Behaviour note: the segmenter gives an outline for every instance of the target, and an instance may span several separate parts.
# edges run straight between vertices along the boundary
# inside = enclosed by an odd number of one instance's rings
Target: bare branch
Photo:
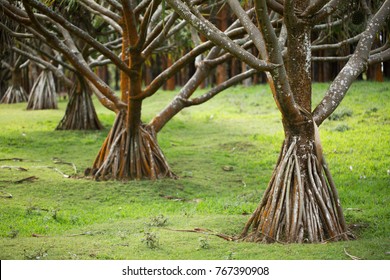
[[[150,83],[148,87],[145,88],[142,95],[137,97],[141,99],[152,96],[163,84],[167,80],[188,64],[188,62],[193,60],[193,59],[212,47],[213,46],[212,42],[208,41],[198,46],[193,49],[188,53],[182,57],[177,60],[173,65],[165,70],[161,73]],[[238,28],[230,31],[226,31],[227,36],[236,36],[242,34],[244,30],[243,28]]]
[[[2,29],[9,33],[12,36],[18,38],[33,38],[35,37],[31,34],[25,33],[21,33],[15,32],[9,29],[7,26],[0,22],[0,29]]]
[[[317,13],[311,18],[311,22],[314,23],[318,23],[325,19],[327,17],[335,12],[340,4],[342,0],[333,0],[329,1],[327,5],[326,5]]]
[[[128,36],[130,46],[135,46],[139,38],[138,35],[137,31],[136,16],[135,18],[134,10],[130,2],[130,0],[121,0],[123,8],[123,16],[127,32],[126,33]]]
[[[22,50],[12,46],[12,50],[24,56],[37,63],[42,65],[46,68],[47,68],[51,71],[52,71],[55,76],[60,79],[69,87],[73,86],[74,83],[68,78],[64,75],[63,71],[60,70],[50,63],[42,59],[30,52],[26,52]]]
[[[339,48],[346,45],[355,43],[359,41],[362,35],[362,33],[359,34],[351,38],[349,38],[347,39],[334,44],[330,44],[314,45],[311,47],[312,51],[321,50],[326,49]]]
[[[337,26],[341,25],[347,18],[348,20],[348,16],[346,16],[342,19],[338,19],[334,21],[326,23],[315,25],[313,29],[314,31],[318,31],[326,29]]]
[[[278,2],[274,0],[267,0],[267,6],[272,10],[280,14],[281,15],[285,14],[284,13],[284,9],[283,5]]]
[[[117,15],[111,11],[106,9],[105,8],[90,0],[80,0],[80,5],[81,5],[86,9],[92,13],[98,15],[117,31],[117,32],[122,33],[122,29],[119,23],[121,18]]]
[[[58,23],[74,35],[78,37],[86,42],[104,55],[108,58],[124,72],[130,74],[130,70],[125,63],[122,62],[120,58],[119,58],[111,51],[102,44],[96,40],[87,33],[69,22],[60,15],[50,10],[46,6],[35,0],[23,0],[23,3],[30,5],[35,8],[39,10],[46,15],[51,19]]]
[[[265,44],[263,36],[259,30],[252,21],[247,14],[243,9],[238,1],[239,0],[229,0],[227,1],[232,10],[238,18],[256,47],[260,54],[262,59],[264,60],[268,60],[268,53],[267,53]]]
[[[183,18],[190,22],[194,27],[196,29],[204,35],[204,36],[215,44],[225,49],[233,54],[246,63],[250,66],[260,71],[268,71],[276,68],[278,65],[268,63],[255,57],[251,53],[244,51],[225,34],[218,29],[208,21],[198,12],[192,7],[188,7],[182,2],[178,0],[167,0],[167,3]]]
[[[139,38],[134,48],[138,50],[140,52],[146,40],[147,32],[150,21],[153,14],[156,10],[161,2],[161,0],[153,0],[150,4],[145,13],[142,21],[139,28]]]
[[[316,0],[314,1],[310,1],[310,5],[306,8],[306,10],[300,15],[304,17],[309,17],[313,15],[317,12],[322,8],[325,7],[323,6],[329,2],[329,0]]]
[[[46,51],[44,51],[40,49],[32,44],[27,45],[22,41],[18,41],[20,40],[16,41],[25,49],[29,52],[32,53],[35,51],[39,53],[44,57],[46,57],[54,62],[59,64],[71,71],[74,72],[77,70],[71,66],[60,59],[58,59]],[[43,43],[47,44],[44,42],[43,42]]]
[[[268,16],[268,13],[265,0],[256,0],[255,4],[257,19],[259,23],[261,34],[262,32],[265,42],[268,55],[271,62],[283,65],[270,72],[274,83],[269,83],[277,105],[283,116],[287,119],[295,120],[301,117],[291,90],[283,60],[282,53],[279,48],[279,42]]]
[[[341,102],[352,83],[360,73],[366,69],[371,47],[375,39],[375,34],[380,31],[380,30],[385,23],[390,13],[390,1],[385,1],[379,10],[369,22],[359,41],[355,51],[350,59],[337,76],[329,88],[325,96],[313,112],[313,117],[318,126],[334,111]]]
[[[99,90],[101,92],[116,105],[118,109],[126,106],[116,97],[114,92],[90,69],[84,59],[79,52],[74,44],[73,40],[69,34],[65,29],[58,25],[57,27],[62,33],[66,41],[63,42],[50,32],[46,28],[42,26],[35,16],[31,8],[27,2],[28,0],[22,0],[27,13],[32,23],[41,34],[46,37],[50,45],[60,50],[67,58],[79,72],[92,82]]]
[[[390,48],[389,48],[385,50],[375,54],[369,57],[368,62],[370,65],[390,60]]]
[[[198,97],[194,98],[190,100],[185,100],[184,102],[186,107],[203,104],[204,103],[214,97],[219,93],[232,86],[238,84],[244,80],[252,76],[257,73],[258,73],[258,71],[253,69],[251,69],[247,71],[239,74],[216,86],[206,93]]]
[[[106,0],[111,6],[112,7],[117,10],[120,11],[122,10],[122,7],[120,3],[115,0]]]

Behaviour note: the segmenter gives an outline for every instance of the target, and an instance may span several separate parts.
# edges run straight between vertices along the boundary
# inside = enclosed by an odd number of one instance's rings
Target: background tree
[[[319,0],[315,1],[301,0],[270,1],[260,0],[253,1],[256,14],[255,21],[248,17],[237,0],[226,0],[239,19],[256,46],[262,58],[279,66],[266,73],[276,103],[282,115],[285,137],[278,161],[267,189],[259,205],[245,226],[240,238],[250,241],[261,242],[323,242],[329,240],[347,240],[352,237],[347,227],[336,188],[323,154],[317,127],[321,125],[326,118],[331,115],[343,99],[353,81],[365,70],[368,65],[389,59],[390,51],[388,43],[372,50],[373,43],[386,22],[390,12],[390,0],[382,1],[379,9],[367,16],[367,21],[363,32],[356,38],[347,39],[351,46],[355,41],[353,53],[348,57],[347,62],[331,84],[320,103],[313,110],[311,96],[311,74],[312,52],[316,26],[323,24],[331,25],[338,21],[344,22],[349,18],[344,14],[347,10],[356,7],[337,0]],[[166,0],[171,7],[206,37],[217,45],[246,62],[248,58],[233,45],[225,41],[226,36],[199,13],[199,6],[190,1]]]
[[[142,70],[148,60],[152,55],[165,47],[170,37],[174,35],[187,24],[174,11],[165,9],[160,1],[133,1],[123,0],[119,3],[115,1],[101,1],[81,0],[80,3],[103,22],[107,23],[106,34],[120,34],[104,40],[94,36],[93,30],[84,30],[71,22],[64,13],[57,12],[52,6],[47,6],[36,0],[23,0],[23,5],[19,5],[17,1],[0,0],[2,8],[6,16],[23,25],[37,38],[63,54],[81,76],[87,78],[102,105],[116,113],[116,118],[110,132],[97,156],[91,169],[87,170],[87,174],[91,174],[98,179],[130,179],[175,177],[168,164],[157,142],[155,124],[149,125],[144,124],[141,119],[141,111],[144,100],[156,93],[164,84],[170,78],[192,63],[196,57],[214,47],[210,41],[188,50],[186,54],[179,58],[152,80],[150,84],[144,85]],[[93,61],[86,61],[80,41],[86,44],[91,54],[88,58],[100,63],[108,61],[120,69],[120,97],[92,70]],[[242,80],[241,78],[227,80],[225,86],[197,100],[187,100],[199,84],[199,80],[204,80],[205,76],[198,73],[187,86],[188,95],[174,99],[168,107],[173,108],[178,101],[188,104],[204,102],[226,87]],[[206,68],[213,67],[232,56],[219,48],[207,54],[210,59],[202,63]],[[242,52],[248,39],[236,39],[232,37],[244,34],[242,27],[225,34],[225,41],[235,45]],[[255,69],[251,72],[273,69],[275,66],[259,59],[253,55],[245,52],[248,63]],[[154,118],[160,121],[158,130],[173,116],[158,118]],[[207,12],[218,4],[204,5],[201,10]],[[116,49],[119,43],[120,50]]]
[[[26,61],[23,57],[14,52],[11,52],[8,63],[4,58],[1,62],[2,66],[8,70],[11,74],[11,80],[10,84],[8,88],[1,99],[0,103],[9,104],[13,103],[26,102],[28,99],[28,95],[26,91],[22,85],[22,68],[27,66]]]
[[[34,36],[38,33],[29,26],[22,32],[17,33],[3,26],[2,31],[12,38],[18,44],[11,49],[32,61],[42,69],[39,79],[34,80],[36,81],[29,99],[28,109],[56,109],[57,103],[55,91],[55,87],[60,91],[62,86],[69,88],[69,100],[65,114],[56,129],[63,130],[93,130],[103,128],[98,118],[91,97],[92,92],[88,84],[82,75],[77,75],[77,70],[66,62],[60,54],[47,45],[45,40],[38,36]],[[51,3],[54,9],[59,13],[63,12],[69,17],[72,22],[76,22],[85,29],[92,24],[92,19],[89,13],[81,7],[76,7],[73,1],[67,2],[60,6],[55,1]],[[89,49],[84,44],[81,48],[85,57],[91,55]],[[73,74],[73,80],[69,79],[64,73]],[[96,60],[92,60],[95,65],[99,65]],[[102,25],[98,28],[102,30]],[[53,79],[53,73],[56,79]]]

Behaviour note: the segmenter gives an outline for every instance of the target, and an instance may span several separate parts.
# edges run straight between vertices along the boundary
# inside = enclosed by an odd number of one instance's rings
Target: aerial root
[[[153,132],[150,132],[147,126],[141,125],[132,131],[127,131],[125,125],[124,112],[120,112],[117,117],[115,122],[98,155],[93,166],[92,172],[95,179],[140,179],[147,178],[153,180],[166,177],[171,178],[177,178],[171,170],[158,144]]]
[[[297,143],[294,139],[288,147],[285,145],[268,187],[259,205],[244,227],[239,239],[247,241],[269,243],[275,242],[284,243],[301,243],[305,242],[312,243],[325,242],[331,240],[348,240],[352,237],[347,229],[335,185],[325,162],[321,165],[313,152],[303,155],[297,155]]]

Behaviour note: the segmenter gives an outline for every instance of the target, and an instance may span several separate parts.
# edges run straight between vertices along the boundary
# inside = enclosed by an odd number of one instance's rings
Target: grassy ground
[[[390,180],[390,83],[375,83],[359,82],[354,85],[332,118],[324,123],[320,131],[325,153],[339,191],[347,220],[357,237],[356,241],[321,244],[288,245],[274,244],[269,245],[226,241],[213,235],[176,231],[202,228],[229,235],[237,235],[258,203],[265,189],[277,158],[283,137],[280,115],[276,109],[267,86],[258,86],[251,88],[235,87],[202,106],[185,110],[167,125],[159,135],[159,142],[171,166],[180,179],[172,180],[125,182],[98,182],[80,178],[65,178],[59,171],[72,176],[75,172],[72,166],[61,162],[72,162],[77,168],[77,175],[82,176],[84,169],[90,166],[113,121],[114,115],[97,104],[98,114],[106,129],[99,132],[53,131],[64,113],[66,103],[61,101],[59,110],[25,111],[26,104],[0,105],[0,259],[349,259],[345,252],[363,259],[390,259],[389,230],[390,210],[389,206]],[[145,102],[144,121],[148,120],[172,98],[172,92],[162,92]],[[326,88],[327,84],[315,84],[314,99],[318,101]],[[32,181],[16,182],[31,176],[37,177]],[[3,160],[21,157],[24,161]]]

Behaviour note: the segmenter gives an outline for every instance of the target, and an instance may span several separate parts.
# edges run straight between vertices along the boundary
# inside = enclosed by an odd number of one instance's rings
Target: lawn
[[[206,104],[184,110],[169,123],[158,135],[158,140],[174,172],[179,176],[179,180],[165,179],[152,182],[146,180],[130,182],[106,181],[94,181],[83,177],[83,171],[91,165],[114,119],[114,115],[95,102],[99,117],[106,128],[102,131],[54,131],[64,113],[67,101],[60,101],[59,110],[25,111],[26,104],[0,105],[0,259],[243,259],[351,259],[346,253],[364,259],[390,259],[390,238],[389,234],[390,206],[390,82],[380,83],[356,82],[335,114],[321,126],[320,131],[324,152],[338,188],[347,223],[358,239],[347,242],[331,242],[323,244],[260,244],[227,241],[213,234],[220,233],[231,236],[238,235],[252,212],[258,204],[270,178],[283,138],[283,132],[280,117],[267,86],[263,85],[249,88],[237,87],[227,90]],[[144,102],[143,118],[146,123],[168,103],[175,93],[162,91]],[[314,104],[318,102],[327,88],[327,84],[314,84]],[[190,232],[199,227],[203,232]]]

